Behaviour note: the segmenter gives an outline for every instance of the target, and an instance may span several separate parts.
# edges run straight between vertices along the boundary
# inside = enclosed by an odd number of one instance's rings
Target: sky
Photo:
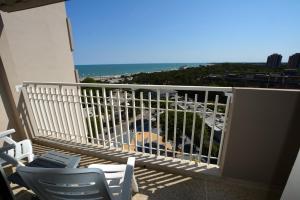
[[[177,0],[71,0],[66,2],[67,14],[71,21],[74,44],[74,56],[75,64],[112,64],[135,63],[196,63],[219,62],[265,62],[268,55],[279,52],[283,57],[283,61],[287,61],[288,56],[300,51],[300,0]]]

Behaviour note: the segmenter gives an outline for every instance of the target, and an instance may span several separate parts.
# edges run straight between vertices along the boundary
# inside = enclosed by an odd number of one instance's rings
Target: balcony
[[[279,199],[289,176],[293,176],[294,180],[298,181],[298,177],[290,173],[300,146],[300,91],[284,89],[239,88],[191,86],[100,84],[75,84],[73,55],[72,27],[66,11],[65,3],[61,0],[0,0],[0,131],[12,128],[17,130],[14,140],[29,138],[33,141],[35,155],[52,150],[78,155],[82,158],[81,168],[93,163],[124,163],[128,156],[136,156],[136,174],[141,193],[134,195],[134,199]],[[20,194],[20,199],[27,199],[19,193],[23,189],[26,195],[29,191],[14,185],[14,192]],[[297,88],[297,83],[287,84],[285,79],[279,84],[281,88],[291,86]],[[24,80],[41,81],[55,81],[59,83],[35,82],[23,82]],[[208,76],[211,80],[219,77]],[[259,83],[270,83],[263,80]],[[64,81],[73,83],[61,83]]]
[[[135,171],[141,191],[133,197],[137,199],[279,199],[299,148],[299,136],[294,134],[300,128],[294,122],[297,117],[299,94],[299,90],[270,90],[250,88],[150,85],[65,83],[24,82],[22,87],[21,98],[25,102],[18,107],[22,109],[21,118],[28,136],[32,138],[35,154],[40,154],[46,151],[55,150],[78,155],[82,158],[81,168],[93,163],[124,163],[129,155],[136,157],[136,166]],[[281,117],[280,113],[284,113],[285,118]],[[281,104],[286,107],[277,106]]]
[[[264,199],[276,199],[280,196],[277,191],[265,189],[265,188],[254,184],[250,182],[240,181],[221,178],[220,177],[210,176],[195,177],[173,173],[166,171],[150,169],[142,166],[137,166],[135,169],[135,173],[139,186],[140,192],[133,195],[133,200],[142,200],[153,199],[157,200],[164,199],[220,199],[228,199],[232,200],[241,199],[253,199],[257,200]],[[68,151],[39,144],[39,142],[34,142],[33,146],[35,155],[39,155],[51,150],[82,157],[81,158],[80,167],[86,167],[91,164],[95,163],[112,164],[116,162],[85,154],[75,153],[72,151]],[[32,193],[24,188],[21,188],[16,185],[12,185],[12,188],[18,199],[26,200],[32,198]],[[272,195],[270,197],[270,190]]]

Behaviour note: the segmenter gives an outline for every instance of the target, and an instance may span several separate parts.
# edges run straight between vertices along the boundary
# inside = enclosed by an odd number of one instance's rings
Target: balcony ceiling
[[[0,0],[0,10],[2,11],[9,12],[13,12],[17,11],[22,10],[33,8],[47,5],[64,1],[65,0]]]

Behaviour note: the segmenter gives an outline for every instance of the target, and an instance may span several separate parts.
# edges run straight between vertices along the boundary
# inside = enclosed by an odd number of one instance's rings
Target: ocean
[[[141,72],[154,72],[161,71],[174,70],[178,69],[183,66],[193,67],[197,67],[200,65],[206,65],[203,63],[157,63],[153,64],[106,64],[84,65],[77,65],[75,66],[79,73],[80,78],[86,77],[105,76],[126,75],[133,74]]]

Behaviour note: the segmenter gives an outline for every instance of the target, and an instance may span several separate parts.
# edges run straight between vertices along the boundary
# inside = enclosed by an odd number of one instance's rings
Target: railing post
[[[194,106],[193,115],[192,130],[191,142],[190,149],[190,161],[192,160],[193,156],[193,151],[194,139],[195,129],[196,117],[197,101],[197,94],[195,94]]]
[[[36,134],[39,134],[37,123],[37,117],[35,117],[32,106],[30,103],[29,97],[27,91],[27,86],[23,86],[21,90],[22,92],[23,98],[24,96],[25,105],[27,109],[28,113],[27,112],[29,119],[29,123],[31,124],[33,133],[31,133],[31,137],[34,138],[36,137]]]
[[[135,143],[135,152],[136,152],[138,151],[137,146],[137,134],[136,119],[136,114],[135,99],[135,92],[136,91],[132,90],[132,100],[133,116],[134,131]]]
[[[216,95],[215,100],[214,109],[212,123],[213,123],[211,129],[210,139],[209,146],[208,159],[207,163],[208,165],[210,164],[211,154],[213,143],[214,134],[215,124],[216,122],[215,121],[217,109],[218,107],[219,95]]]
[[[80,86],[77,90],[79,100],[81,116],[83,123],[82,122],[83,126],[83,130],[85,138],[85,143],[88,144],[88,131],[87,127],[86,120],[83,108],[82,95],[81,88]]]
[[[127,92],[126,90],[124,94],[125,96],[125,112],[126,122],[127,134],[128,150],[130,153],[131,149],[131,140],[129,126],[129,121],[128,106],[128,101]]]
[[[117,96],[118,112],[119,122],[120,130],[121,144],[121,148],[123,152],[124,149],[124,142],[123,129],[122,125],[123,127],[122,120],[121,107],[120,92],[121,91],[117,90]]]
[[[145,141],[144,132],[144,107],[143,103],[144,105],[143,98],[143,92],[140,92],[140,103],[141,119],[141,124],[142,140],[142,152],[145,153],[145,145],[144,141],[145,143],[144,139]]]
[[[49,94],[49,88],[47,88],[45,89],[46,95],[46,100],[48,103],[48,108],[50,112],[51,120],[52,123],[50,124],[52,124],[55,131],[56,138],[58,138],[58,133],[57,122],[54,112],[53,106],[50,106],[54,104],[53,103],[51,98],[51,94]]]
[[[176,143],[177,129],[177,114],[178,98],[178,93],[176,93],[175,96],[175,104],[174,119],[174,129],[173,144],[173,158],[175,158],[176,147]]]
[[[106,126],[108,135],[109,148],[111,148],[111,138],[110,127],[108,114],[107,103],[106,89],[103,86],[102,88],[102,93],[104,105],[105,115]]]
[[[63,109],[66,122],[66,126],[68,127],[68,132],[67,130],[66,136],[70,137],[69,138],[69,141],[73,140],[72,139],[71,134],[72,136],[72,127],[71,129],[70,121],[68,113],[68,101],[67,97],[68,99],[67,93],[66,95],[63,87],[60,87],[61,94],[62,98],[62,104],[64,109]]]
[[[165,157],[167,157],[167,153],[168,149],[167,150],[168,135],[168,117],[169,111],[168,109],[169,105],[168,107],[169,101],[169,94],[170,93],[166,92],[166,101],[165,116]]]
[[[89,92],[90,94],[90,96],[92,108],[93,119],[95,131],[97,143],[98,147],[100,145],[99,138],[99,134],[97,121],[96,116],[95,107],[94,96],[93,91],[91,88]]]
[[[157,90],[157,156],[160,156],[160,144],[159,140],[160,134],[160,90]]]
[[[220,146],[219,144],[218,158],[217,165],[220,165],[221,157],[221,155],[223,147],[225,130],[227,126],[227,120],[229,109],[229,107],[231,99],[231,95],[228,95],[227,97],[226,106],[225,110],[224,123],[221,135]]]
[[[36,110],[37,115],[36,115],[39,120],[39,123],[40,127],[39,132],[43,133],[42,134],[42,135],[46,135],[46,128],[43,127],[45,127],[44,120],[39,103],[38,97],[36,93],[35,84],[33,87],[32,85],[31,91],[34,107]]]
[[[186,120],[187,104],[187,94],[185,93],[184,108],[184,112],[183,125],[182,140],[182,159],[184,159],[184,153],[185,155],[184,149],[184,145],[185,147],[184,143],[186,142],[184,142],[186,135],[185,136],[186,128]]]
[[[61,140],[62,139],[66,139],[66,135],[68,130],[67,127],[66,122],[65,124],[65,119],[63,113],[63,99],[61,95],[60,94],[61,86],[60,88],[60,85],[58,89],[56,89],[57,101],[59,109],[59,114],[60,116],[63,129],[63,131],[60,135]]]
[[[102,142],[104,147],[106,147],[104,131],[102,116],[101,102],[100,101],[99,91],[97,88],[96,92],[97,104],[98,108],[99,120],[100,127],[102,138]]]
[[[198,158],[200,163],[201,163],[203,148],[203,143],[204,135],[206,120],[207,105],[208,97],[208,91],[205,91],[205,97],[203,110],[202,115],[202,125],[201,130],[200,143],[199,158]]]
[[[66,87],[66,98],[67,96],[66,100],[68,105],[68,108],[69,112],[68,113],[70,117],[68,118],[70,118],[70,122],[71,126],[70,126],[73,131],[73,135],[71,135],[71,141],[75,139],[76,143],[78,141],[77,138],[76,129],[76,125],[75,125],[76,123],[74,117],[75,117],[74,114],[72,104],[72,97],[74,98],[70,93],[70,89],[67,89]]]
[[[83,92],[85,103],[85,107],[87,116],[88,126],[92,145],[94,145],[93,133],[91,124],[90,115],[88,103],[86,89],[84,89]],[[89,138],[90,137],[86,138],[89,139]]]
[[[53,88],[52,89],[51,87],[50,92],[52,98],[51,99],[53,102],[54,111],[56,116],[56,119],[58,127],[59,132],[57,134],[57,139],[61,139],[61,137],[60,133],[64,132],[63,131],[60,121],[59,112],[57,106],[58,103],[57,100],[55,92]]]
[[[72,89],[73,102],[74,106],[74,110],[77,124],[78,132],[79,136],[78,134],[79,139],[78,142],[82,144],[83,142],[82,126],[80,126],[84,124],[81,124],[80,117],[81,117],[80,114],[78,106],[79,100],[77,94],[76,96],[76,92],[75,92],[77,88],[76,89]],[[82,105],[80,104],[79,104],[80,107]]]
[[[148,102],[149,106],[148,104],[149,108],[149,148],[151,149],[149,149],[151,156],[152,154],[152,107],[151,92],[148,92]]]
[[[114,100],[112,90],[110,90],[110,100],[111,110],[111,114],[113,126],[114,138],[115,143],[115,147],[117,150],[118,148],[119,150],[118,145],[116,130],[115,115],[114,106]]]

